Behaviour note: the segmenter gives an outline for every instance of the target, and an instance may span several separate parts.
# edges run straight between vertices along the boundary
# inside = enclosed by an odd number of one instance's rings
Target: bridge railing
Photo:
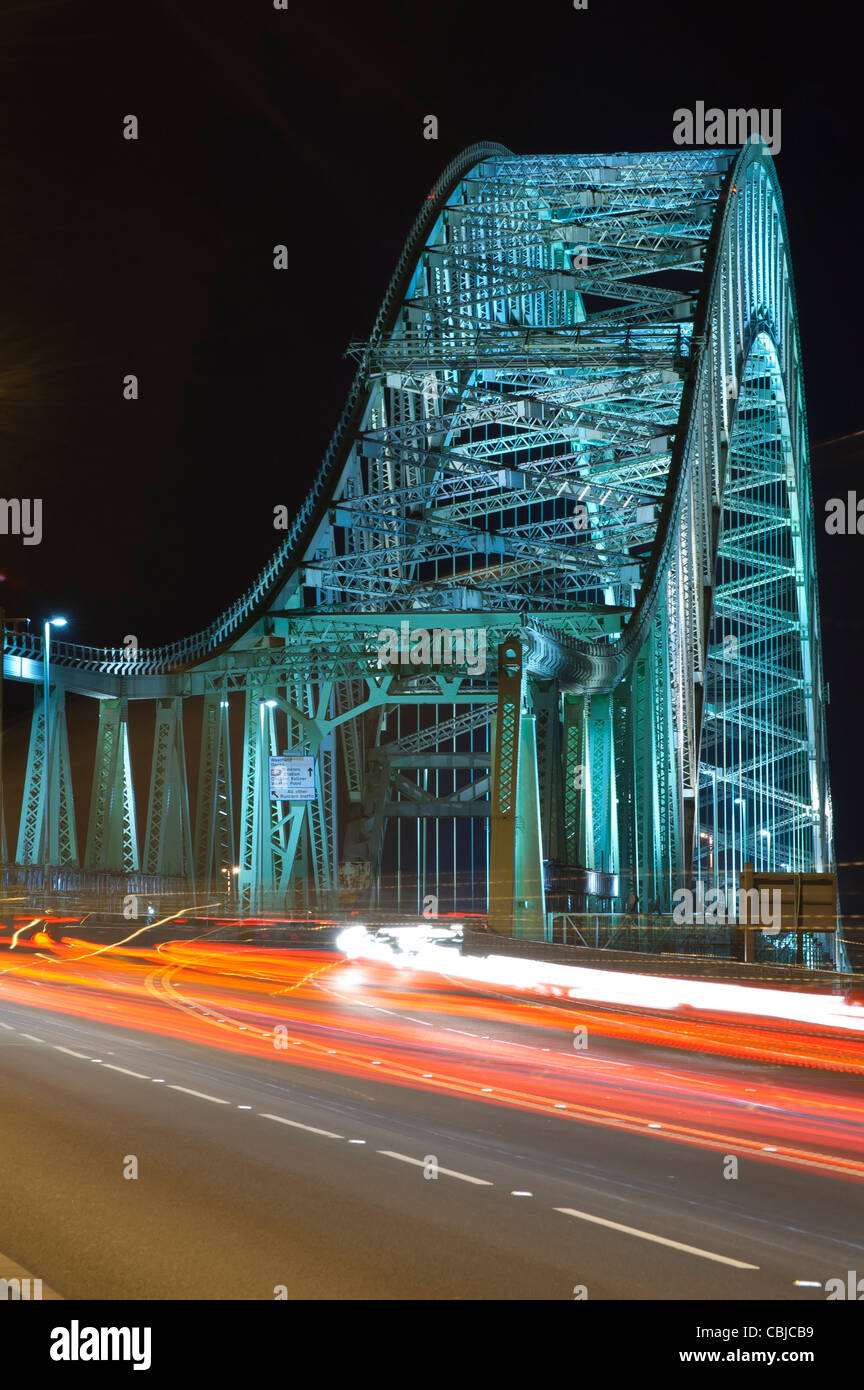
[[[721,925],[682,925],[675,923],[670,914],[654,913],[551,913],[547,914],[549,940],[554,943],[587,947],[593,949],[709,957],[734,961],[744,959],[744,930],[734,922]],[[795,965],[797,945],[796,932],[781,932],[774,936],[761,931],[753,931],[755,961],[762,964]],[[805,964],[812,969],[834,969],[834,959],[817,933],[805,936]]]
[[[193,889],[182,879],[165,875],[108,871],[91,871],[72,866],[50,867],[12,864],[0,866],[0,920],[8,926],[12,920],[23,915],[115,916],[128,923],[130,931],[147,922],[149,905],[154,908],[154,916],[162,917],[187,906],[192,910],[196,900]]]

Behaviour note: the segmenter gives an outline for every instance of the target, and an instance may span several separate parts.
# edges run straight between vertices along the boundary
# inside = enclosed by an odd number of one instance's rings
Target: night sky
[[[477,139],[498,140],[520,153],[671,149],[675,107],[780,107],[783,149],[777,157],[797,281],[817,506],[859,485],[863,419],[859,405],[861,51],[848,10],[805,7],[803,28],[786,6],[589,0],[583,12],[566,0],[513,3],[291,3],[289,12],[274,10],[272,0],[151,0],[135,5],[114,0],[10,0],[0,20],[0,81],[3,93],[0,337],[0,477],[2,494],[44,498],[44,539],[37,548],[3,536],[0,597],[11,617],[65,613],[68,639],[117,646],[128,633],[153,646],[203,627],[244,589],[273,549],[272,508],[300,502],[338,417],[353,368],[345,347],[367,334],[407,230],[436,175],[453,155]],[[838,859],[861,859],[860,695],[864,537],[828,537],[818,527]],[[140,400],[123,401],[125,374],[139,375]],[[272,247],[287,244],[289,270],[272,269]],[[139,140],[121,138],[126,114],[139,117]],[[439,117],[438,141],[422,138],[426,114]],[[12,727],[21,693],[7,686]]]

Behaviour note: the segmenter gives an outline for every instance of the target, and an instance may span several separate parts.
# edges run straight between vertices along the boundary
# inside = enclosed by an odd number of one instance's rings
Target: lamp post
[[[50,627],[63,627],[67,625],[66,617],[57,616],[44,621],[43,630],[44,637],[43,650],[43,696],[45,743],[43,761],[43,818],[45,853],[45,888],[47,893],[49,882],[49,874],[51,851],[50,819],[51,779],[51,729],[49,696],[50,680],[49,673],[50,651]]]

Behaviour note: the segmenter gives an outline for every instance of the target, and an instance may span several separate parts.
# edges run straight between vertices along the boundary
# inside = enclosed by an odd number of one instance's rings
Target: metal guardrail
[[[552,913],[548,914],[548,940],[553,944],[572,945],[603,952],[614,949],[635,953],[706,957],[718,960],[743,961],[745,957],[745,931],[736,921],[714,926],[676,924],[671,915],[656,913]],[[772,966],[797,966],[798,943],[795,931],[782,931],[775,935],[756,930],[750,933],[756,963]],[[834,970],[834,958],[817,935],[808,935],[804,943],[804,967]]]
[[[139,899],[135,916],[124,918],[132,925],[146,921],[148,905],[152,903],[160,917],[193,905],[196,901],[194,892],[184,879],[138,872],[92,871],[70,866],[46,868],[34,865],[1,865],[0,870],[0,918],[6,920],[21,913],[63,915],[115,915],[122,918],[125,908],[128,914],[130,896]]]
[[[463,935],[462,954],[476,956],[502,955],[549,963],[662,976],[697,978],[755,984],[794,985],[795,989],[817,989],[844,994],[853,988],[864,993],[864,974],[836,972],[830,962],[823,968],[803,968],[783,960],[747,962],[694,950],[692,929],[686,929],[690,934],[690,951],[671,952],[663,950],[594,948],[581,945],[513,938],[489,932],[466,929]]]

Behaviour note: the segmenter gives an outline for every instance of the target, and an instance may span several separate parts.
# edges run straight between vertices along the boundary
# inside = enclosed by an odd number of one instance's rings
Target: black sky
[[[776,160],[786,206],[798,290],[818,512],[859,478],[861,439],[817,447],[860,429],[860,50],[849,9],[735,3],[709,6],[594,0],[577,12],[570,1],[331,4],[292,0],[286,13],[270,0],[151,0],[134,6],[113,0],[10,0],[0,18],[0,89],[6,110],[0,146],[0,473],[2,494],[44,498],[45,533],[39,548],[3,538],[1,599],[12,616],[65,612],[71,639],[113,646],[133,632],[144,646],[178,638],[206,624],[247,585],[273,548],[272,506],[299,503],[335,424],[352,373],[346,345],[367,334],[404,237],[434,177],[456,152],[478,139],[497,140],[520,152],[671,148],[674,109],[703,100],[709,105],[781,108],[782,149]],[[827,538],[819,529],[826,669],[832,692],[829,729],[838,809],[839,857],[857,858],[861,723],[855,673],[861,673],[863,537]],[[271,268],[275,243],[289,246],[290,270]],[[139,376],[140,400],[122,400],[123,376]],[[139,118],[138,142],[122,139],[123,116]],[[439,140],[423,140],[423,116],[439,119]]]

